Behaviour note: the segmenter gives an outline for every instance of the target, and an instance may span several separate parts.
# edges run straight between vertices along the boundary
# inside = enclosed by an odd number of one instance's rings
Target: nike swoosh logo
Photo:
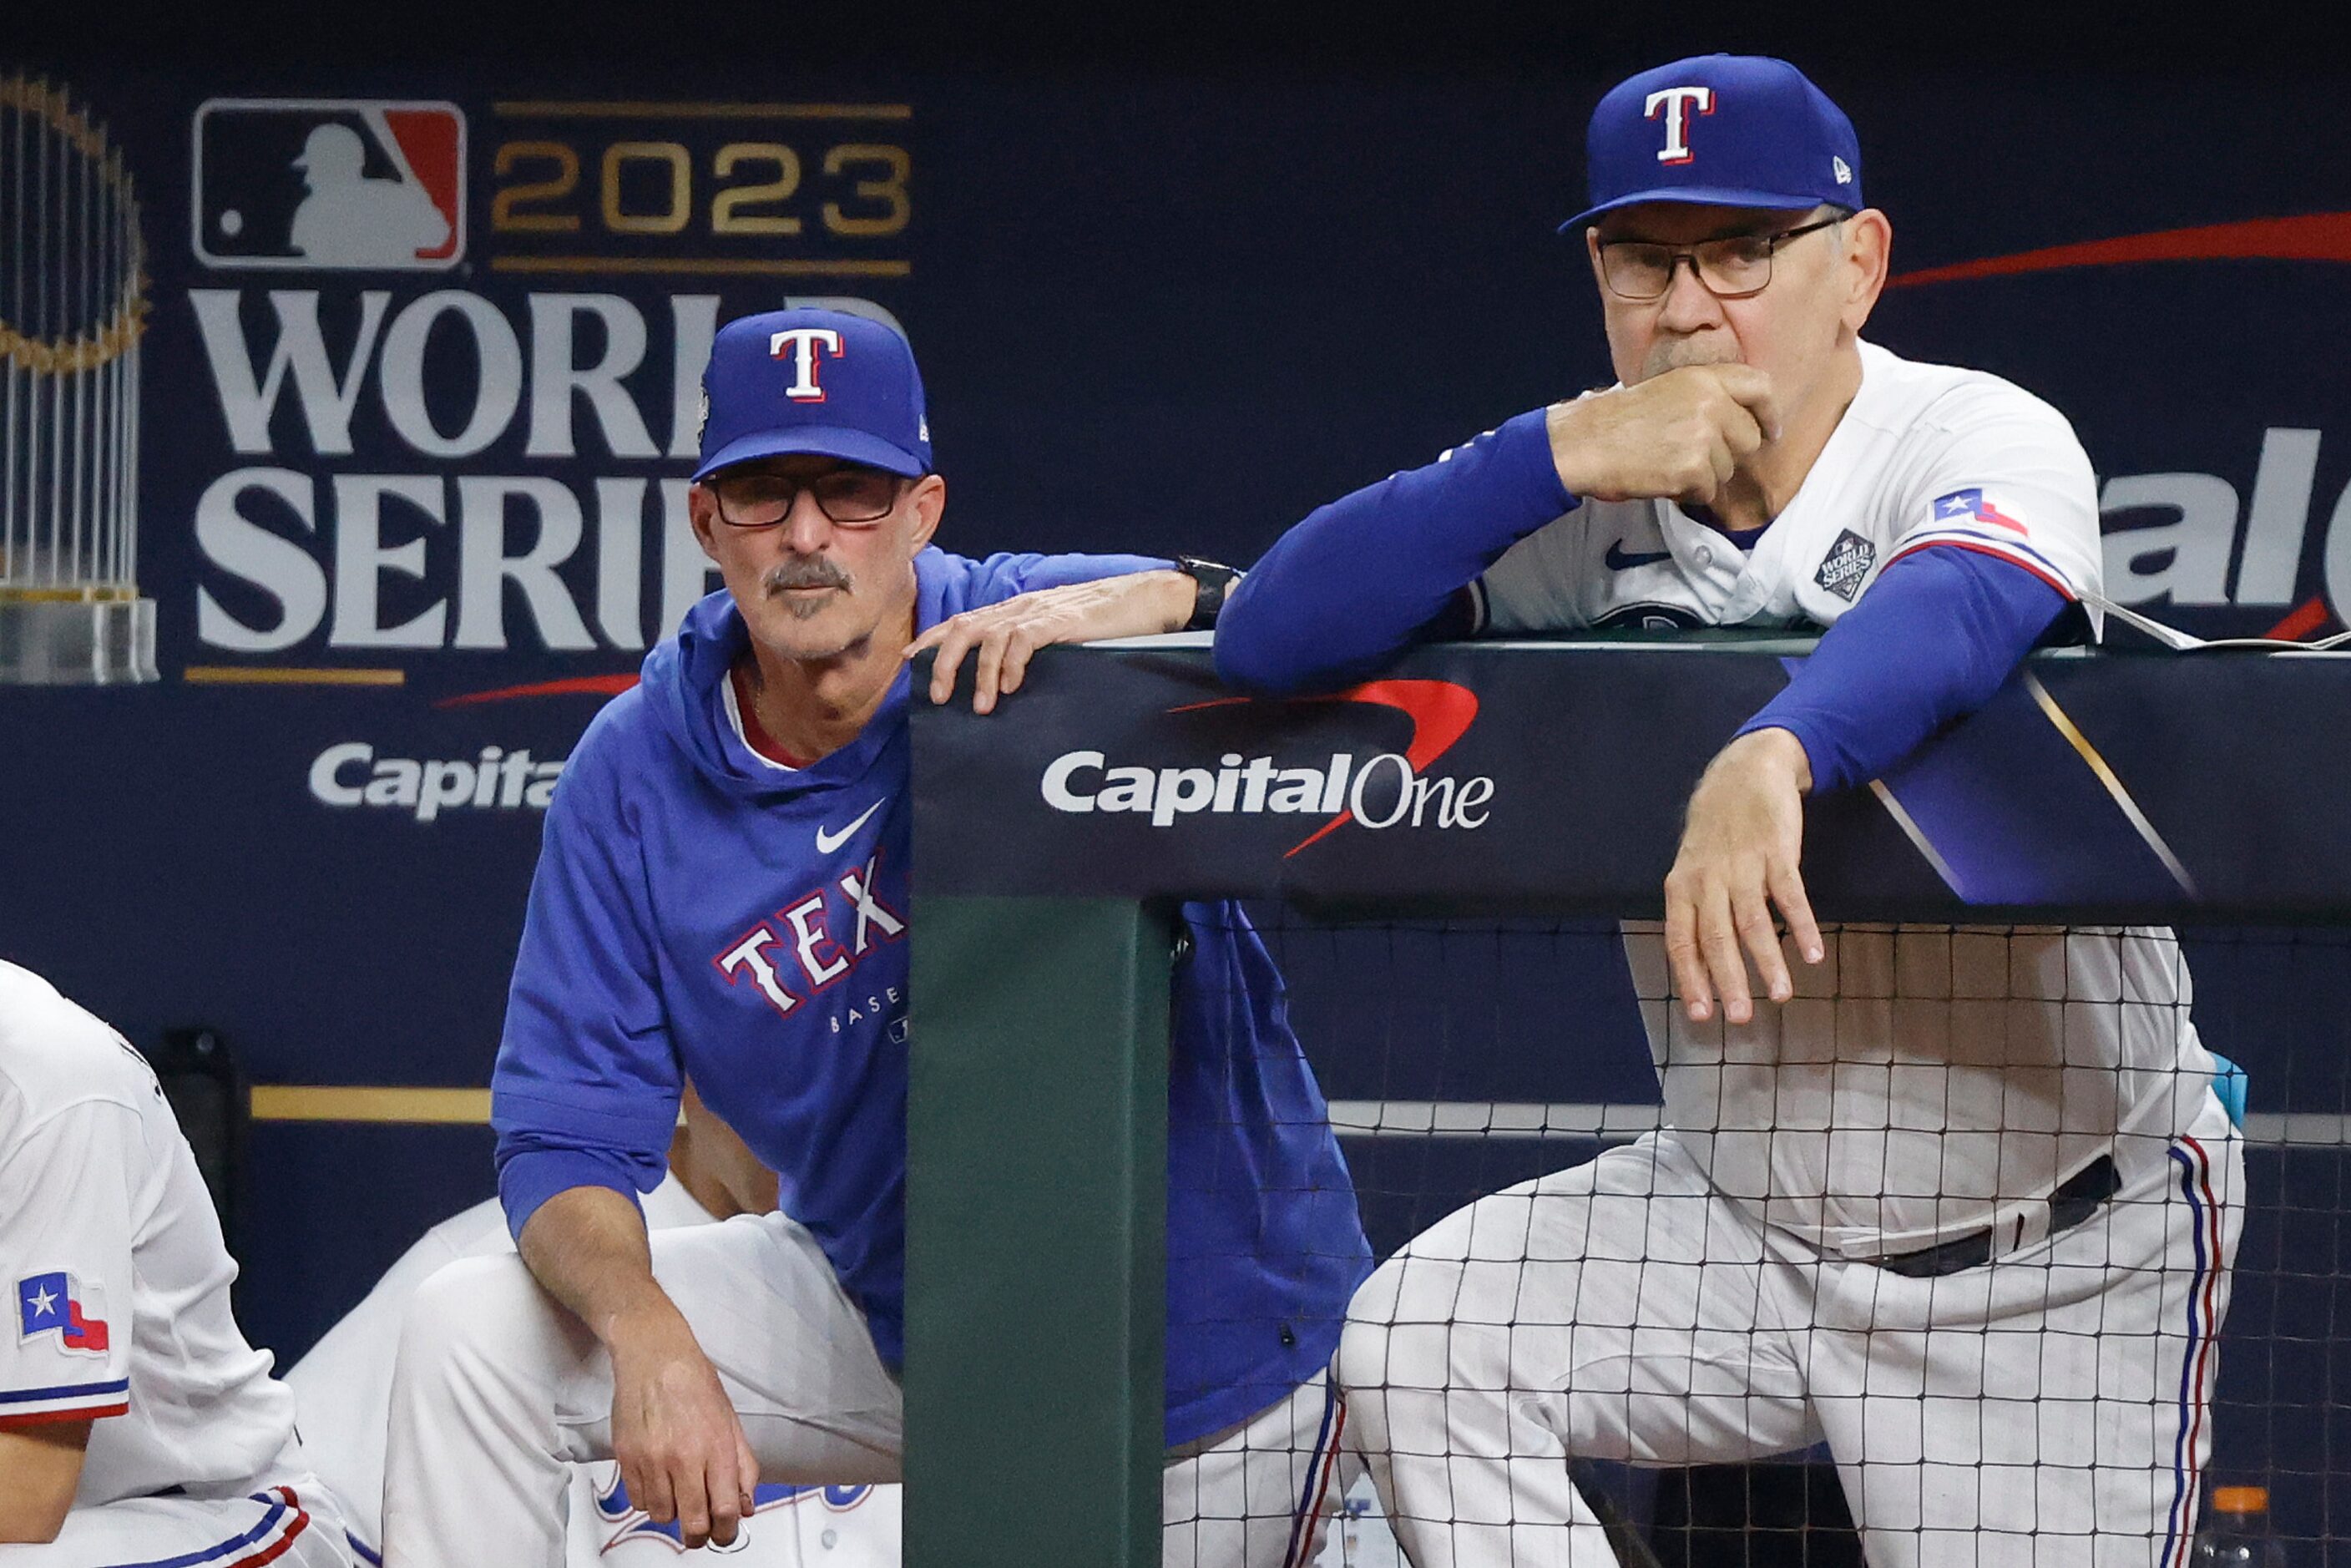
[[[1670,551],[1644,552],[1635,554],[1625,553],[1624,541],[1620,539],[1612,543],[1604,555],[1604,563],[1610,570],[1621,571],[1669,559]]]
[[[887,800],[887,796],[871,805],[853,821],[836,833],[831,832],[820,826],[816,833],[816,842],[820,853],[828,855],[835,852],[859,831]]]

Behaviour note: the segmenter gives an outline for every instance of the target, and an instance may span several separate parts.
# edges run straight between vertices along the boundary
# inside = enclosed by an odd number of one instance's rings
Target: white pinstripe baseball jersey
[[[1761,1206],[1769,1220],[1829,1249],[1863,1257],[1916,1249],[1985,1226],[2047,1213],[2040,1198],[2126,1133],[2168,1139],[2195,1117],[2213,1069],[2188,1016],[2192,989],[2177,941],[2168,930],[1976,931],[1919,926],[1831,927],[1819,969],[1788,957],[1798,997],[1782,1008],[1761,1003],[1751,1025],[1691,1024],[1673,994],[1658,926],[1628,922],[1626,943],[1664,1091],[1667,1119],[1725,1194]],[[2095,481],[2089,460],[2062,413],[2014,385],[1982,371],[1914,362],[1865,342],[1861,387],[1795,496],[1748,549],[1666,501],[1585,502],[1513,546],[1477,585],[1482,626],[1489,633],[1621,626],[1830,626],[1902,555],[1941,545],[2007,559],[2076,601],[2102,581]]]

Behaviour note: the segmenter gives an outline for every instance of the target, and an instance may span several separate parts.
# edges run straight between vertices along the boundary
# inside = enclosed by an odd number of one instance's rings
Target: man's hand
[[[976,653],[974,712],[991,713],[998,696],[1019,690],[1033,653],[1044,646],[1182,630],[1192,616],[1198,586],[1190,576],[1173,570],[1155,570],[1033,591],[943,621],[917,638],[904,651],[908,659],[925,649],[938,648],[929,689],[931,701],[942,705],[951,700],[965,655]]]
[[[1785,729],[1766,728],[1740,737],[1716,756],[1693,793],[1676,862],[1666,880],[1666,951],[1690,1020],[1701,1023],[1710,1018],[1718,994],[1728,1021],[1744,1025],[1753,1017],[1748,972],[1740,949],[1742,942],[1771,1000],[1784,1003],[1793,990],[1771,911],[1776,905],[1806,963],[1817,964],[1824,952],[1799,873],[1802,830],[1802,797],[1813,782],[1809,759],[1798,737]]]
[[[1766,372],[1736,363],[1679,367],[1644,382],[1551,406],[1545,421],[1556,468],[1569,493],[1587,499],[1666,498],[1700,506],[1712,503],[1741,463],[1779,433],[1779,415]]]
[[[684,1319],[665,1299],[608,1328],[613,1375],[612,1447],[630,1500],[657,1523],[677,1522],[686,1549],[711,1542],[728,1546],[753,1509],[758,1465],[722,1384]]]
[[[542,1286],[577,1317],[608,1351],[613,1373],[612,1443],[631,1500],[657,1523],[677,1522],[689,1550],[710,1541],[728,1545],[753,1508],[758,1465],[721,1383],[686,1321],[652,1273],[648,1237],[641,1212],[630,1197],[598,1186],[558,1191],[530,1216],[517,1240],[523,1260]]]

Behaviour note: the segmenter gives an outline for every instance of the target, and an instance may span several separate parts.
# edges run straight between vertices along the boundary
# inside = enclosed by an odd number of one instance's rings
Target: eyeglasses
[[[835,523],[873,522],[888,515],[897,502],[902,476],[876,468],[853,465],[827,470],[805,478],[767,472],[718,476],[709,482],[721,521],[737,528],[752,528],[776,526],[787,519],[803,489],[811,495],[825,516]]]
[[[1776,234],[1726,236],[1683,247],[1639,240],[1603,240],[1599,246],[1602,278],[1610,292],[1625,300],[1642,302],[1661,298],[1669,290],[1677,266],[1687,256],[1700,285],[1719,298],[1742,298],[1761,292],[1771,280],[1773,255],[1782,245],[1843,222],[1847,214],[1840,214]]]

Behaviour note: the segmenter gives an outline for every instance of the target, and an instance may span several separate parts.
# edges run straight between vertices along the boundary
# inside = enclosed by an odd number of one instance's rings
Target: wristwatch
[[[1196,603],[1192,614],[1184,630],[1193,632],[1211,630],[1217,625],[1218,614],[1234,584],[1241,580],[1243,573],[1238,570],[1219,563],[1188,556],[1177,556],[1175,569],[1195,580],[1196,586]]]

